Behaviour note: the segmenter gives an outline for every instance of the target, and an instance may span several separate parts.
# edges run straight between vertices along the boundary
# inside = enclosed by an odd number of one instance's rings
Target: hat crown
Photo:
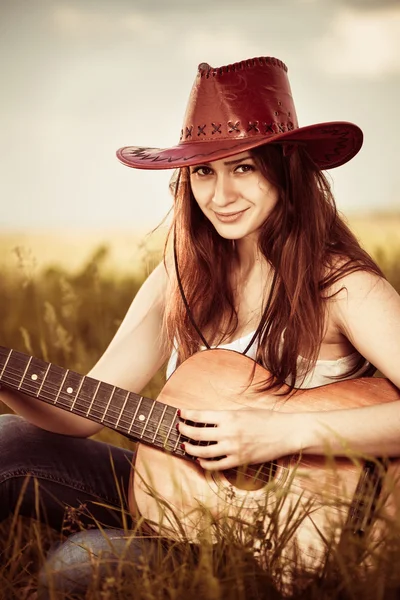
[[[305,146],[311,158],[319,168],[324,169],[336,167],[345,163],[358,153],[362,145],[363,135],[359,127],[345,121],[328,122],[299,127],[285,63],[272,57],[258,57],[213,69],[208,63],[201,63],[190,94],[179,143],[170,148],[156,148],[145,146],[125,146],[116,151],[119,160],[130,167],[147,169],[167,169],[202,164],[225,158],[270,143],[283,144],[284,156],[290,156],[296,144]]]
[[[231,139],[242,139],[257,136],[271,136],[298,128],[297,118],[288,78],[286,65],[280,60],[270,57],[259,57],[213,69],[208,63],[201,63],[198,67],[198,72],[191,91],[181,133],[180,144]]]

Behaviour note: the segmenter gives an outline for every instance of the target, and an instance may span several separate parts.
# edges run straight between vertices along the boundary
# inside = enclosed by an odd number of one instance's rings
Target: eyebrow
[[[238,164],[246,160],[251,159],[252,159],[252,156],[250,155],[248,155],[244,157],[243,158],[230,161],[224,162],[224,165],[231,165]]]
[[[224,166],[235,165],[250,159],[251,160],[253,160],[253,157],[250,155],[248,155],[240,159],[237,159],[230,161],[223,162]],[[195,165],[198,166],[208,166],[212,163],[210,162],[205,162],[207,163],[203,163],[200,165]]]

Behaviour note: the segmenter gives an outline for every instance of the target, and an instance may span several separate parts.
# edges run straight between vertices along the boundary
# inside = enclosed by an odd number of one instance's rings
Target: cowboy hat
[[[312,159],[321,170],[341,166],[355,156],[362,146],[363,136],[361,129],[352,123],[342,121],[322,123],[299,127],[285,64],[276,58],[258,57],[214,69],[206,63],[201,63],[190,95],[179,143],[167,149],[153,148],[142,146],[124,146],[117,151],[117,158],[126,166],[142,169],[170,169],[215,161],[268,143],[279,143],[292,147],[297,144],[304,145]]]

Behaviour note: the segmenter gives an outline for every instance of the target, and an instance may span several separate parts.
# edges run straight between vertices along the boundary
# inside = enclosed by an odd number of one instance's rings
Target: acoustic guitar
[[[249,528],[255,551],[264,544],[262,538],[268,537],[275,543],[280,541],[303,510],[304,516],[294,529],[291,543],[314,560],[316,556],[322,557],[331,530],[338,532],[346,523],[361,531],[369,520],[381,486],[381,477],[374,476],[374,465],[354,456],[349,458],[329,456],[329,448],[326,456],[290,456],[262,465],[256,465],[220,472],[204,472],[180,446],[185,439],[177,430],[177,408],[236,410],[244,408],[258,408],[291,412],[320,411],[366,406],[400,400],[399,390],[384,378],[363,378],[344,381],[306,390],[297,390],[289,396],[282,395],[282,389],[277,392],[259,392],[260,385],[268,376],[268,372],[251,359],[232,350],[214,349],[199,352],[183,362],[167,381],[157,399],[153,400],[13,350],[0,346],[0,384],[101,424],[118,432],[139,443],[128,498],[132,513],[142,516],[158,533],[181,539],[185,537],[193,541],[205,532],[209,524],[236,522]],[[387,473],[394,478],[396,466],[395,460]],[[275,518],[279,512],[280,526],[276,527]]]

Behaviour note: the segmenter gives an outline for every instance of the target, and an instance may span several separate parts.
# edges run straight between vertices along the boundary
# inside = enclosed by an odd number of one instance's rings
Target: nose
[[[216,179],[215,184],[213,196],[213,202],[217,207],[223,207],[228,205],[234,202],[237,198],[237,192],[235,191],[235,187],[231,179],[228,174],[219,174]]]

